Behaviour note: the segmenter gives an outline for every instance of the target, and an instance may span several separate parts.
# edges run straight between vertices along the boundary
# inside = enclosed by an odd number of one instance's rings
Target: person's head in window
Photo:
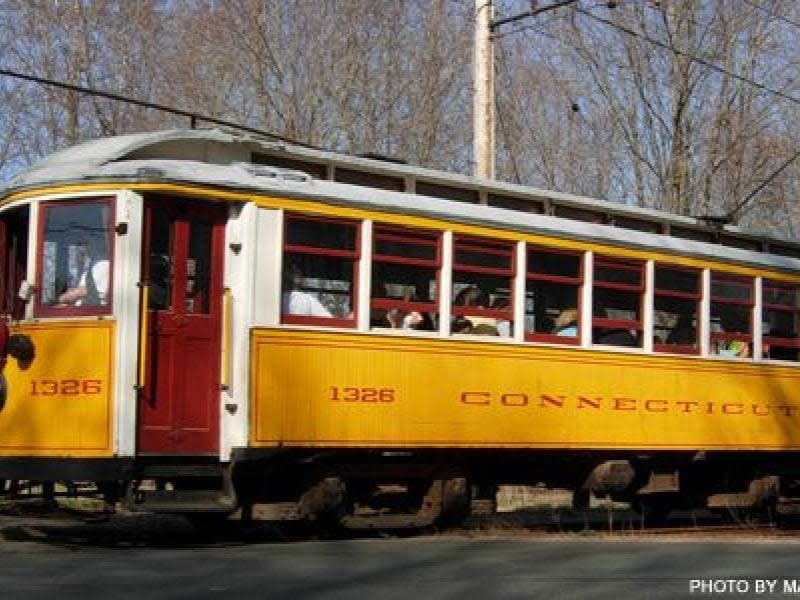
[[[555,319],[553,333],[560,336],[577,336],[577,325],[578,313],[575,308],[564,308]]]
[[[694,315],[690,313],[681,313],[674,327],[667,338],[667,344],[676,345],[696,345],[697,341],[697,333],[694,324]]]
[[[477,285],[472,284],[461,290],[457,295],[454,301],[455,306],[463,306],[488,307],[488,295],[480,289]]]
[[[453,322],[451,327],[452,333],[463,334],[468,334],[473,332],[473,325],[471,321],[463,317],[456,317]]]
[[[299,267],[294,261],[289,260],[283,270],[282,314],[287,315],[329,318],[333,316],[330,310],[322,304],[316,296],[302,289],[303,275]]]
[[[110,279],[110,263],[103,238],[91,237],[76,248],[75,259],[78,275],[76,284],[68,288],[58,296],[58,304],[65,306],[102,306],[108,303],[108,294]]]

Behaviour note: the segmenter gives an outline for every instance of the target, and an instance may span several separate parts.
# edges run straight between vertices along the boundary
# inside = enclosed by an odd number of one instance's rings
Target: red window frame
[[[526,295],[528,288],[528,282],[535,281],[568,285],[574,285],[577,289],[577,321],[576,326],[577,336],[560,336],[554,333],[536,332],[525,332],[525,340],[571,345],[576,345],[580,344],[582,325],[582,309],[583,295],[581,291],[584,281],[585,268],[584,253],[580,251],[560,250],[528,245],[526,250],[528,256],[532,253],[572,256],[578,258],[578,276],[574,277],[566,275],[556,275],[547,273],[532,271],[530,261],[528,261],[526,276]]]
[[[36,268],[36,278],[35,289],[40,292],[35,294],[34,317],[65,317],[110,315],[113,311],[114,249],[114,240],[116,217],[116,206],[113,197],[90,197],[65,200],[47,201],[41,203],[39,207],[37,229]],[[42,283],[44,262],[43,258],[45,227],[47,220],[47,212],[50,208],[83,205],[104,205],[108,207],[107,235],[109,268],[109,278],[106,305],[80,306],[53,306],[42,304]]]
[[[622,329],[643,331],[643,323],[645,280],[645,261],[604,256],[595,256],[593,267],[593,289],[607,289],[639,294],[639,320],[623,319],[614,319],[592,315],[592,327],[606,329]],[[599,280],[597,278],[597,267],[604,267],[639,273],[639,285]]]
[[[431,302],[410,302],[397,299],[385,298],[370,298],[370,308],[387,310],[396,309],[406,312],[426,312],[431,313],[438,312],[439,306],[441,275],[441,241],[442,237],[440,232],[386,224],[375,224],[373,231],[373,244],[372,265],[379,263],[388,263],[427,268],[435,270],[436,292],[435,296]],[[405,244],[432,247],[435,251],[435,256],[433,260],[413,258],[387,254],[380,254],[377,249],[379,241],[393,241]]]
[[[654,300],[658,297],[668,297],[691,300],[695,300],[695,345],[677,344],[660,344],[654,343],[653,348],[655,352],[677,353],[681,354],[696,355],[700,353],[700,325],[702,290],[702,271],[694,268],[673,265],[666,263],[656,263],[654,266],[654,278],[653,282],[654,290]],[[657,272],[660,267],[672,271],[679,271],[691,273],[697,277],[697,291],[694,293],[660,288],[656,287],[657,276]]]
[[[710,302],[711,306],[715,303],[748,307],[749,333],[733,332],[710,332],[710,340],[712,343],[717,342],[742,341],[752,345],[753,337],[753,314],[755,282],[754,278],[750,277],[733,275],[726,273],[711,271],[711,289]],[[721,284],[732,285],[747,289],[748,293],[748,298],[744,300],[736,298],[729,298],[722,296],[717,296],[713,294],[714,284]]]
[[[768,280],[762,280],[762,297],[764,301],[762,305],[762,321],[768,310],[794,314],[800,323],[800,286],[793,284]],[[762,345],[766,348],[770,346],[795,349],[800,348],[800,327],[794,338],[767,336],[762,336]],[[794,292],[795,305],[766,302],[766,290],[781,290]]]
[[[454,283],[456,273],[471,273],[480,275],[505,276],[509,277],[509,289],[513,297],[514,278],[516,270],[516,263],[515,242],[462,235],[455,235],[453,242],[453,264],[452,269]],[[499,309],[451,305],[451,315],[466,317],[470,316],[494,318],[500,320],[513,321],[513,299],[512,297],[508,307]],[[487,267],[469,264],[457,263],[457,256],[459,251],[467,251],[471,253],[483,253],[489,255],[509,257],[509,268]]]
[[[317,317],[301,315],[289,315],[283,313],[283,290],[281,290],[280,323],[285,324],[307,325],[333,327],[353,328],[357,325],[359,277],[358,277],[361,241],[361,225],[360,221],[330,217],[303,214],[287,213],[284,220],[283,266],[286,262],[285,258],[287,254],[323,256],[348,259],[352,261],[353,281],[351,293],[352,318],[332,317]],[[300,244],[289,244],[287,235],[291,222],[309,221],[355,227],[354,249],[350,250]]]

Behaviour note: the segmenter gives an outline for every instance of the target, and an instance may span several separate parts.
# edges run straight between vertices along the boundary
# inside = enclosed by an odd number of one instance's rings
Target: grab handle
[[[137,386],[139,390],[143,389],[146,383],[147,371],[148,322],[149,294],[149,285],[147,282],[139,283],[141,289],[140,312],[140,329],[139,366]]]
[[[231,367],[231,341],[232,319],[232,299],[231,288],[225,287],[223,293],[223,328],[221,360],[222,360],[222,378],[221,386],[224,391],[230,389]]]

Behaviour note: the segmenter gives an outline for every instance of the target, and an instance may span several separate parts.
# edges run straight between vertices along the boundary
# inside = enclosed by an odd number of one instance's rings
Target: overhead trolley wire
[[[315,149],[321,148],[273,133],[233,122],[153,102],[138,99],[123,95],[47,78],[35,76],[4,68],[0,68],[0,75],[58,88],[126,103],[145,108],[156,110],[190,119],[191,128],[195,128],[198,122],[204,122],[234,129],[280,141]]]
[[[712,70],[753,86],[766,92],[796,104],[800,105],[800,98],[787,93],[763,83],[735,73],[699,56],[672,46],[643,33],[599,16],[576,6],[575,11],[599,22],[623,32],[630,36],[642,39],[654,45],[678,55],[685,57]]]
[[[669,45],[646,34],[594,14],[577,6],[573,9],[578,13],[605,25],[618,30],[630,36],[644,40],[656,46],[688,59],[714,71],[755,87],[763,91],[800,106],[800,98],[787,93],[763,83],[738,74],[728,70],[710,61],[691,53]],[[753,190],[743,199],[736,204],[725,216],[731,218],[741,211],[751,200],[792,163],[800,157],[800,150],[790,157],[768,176]]]
[[[764,13],[778,20],[786,23],[800,30],[800,22],[795,21],[777,13],[763,6],[763,4],[759,4],[750,0],[743,0],[743,2]]]

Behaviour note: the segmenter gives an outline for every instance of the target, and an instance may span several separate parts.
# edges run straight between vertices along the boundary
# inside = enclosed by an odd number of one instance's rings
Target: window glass
[[[696,295],[700,294],[700,271],[695,269],[672,267],[657,264],[655,272],[655,286],[657,290],[664,292],[681,292]]]
[[[528,266],[525,303],[525,325],[526,339],[534,341],[544,341],[559,343],[578,344],[580,337],[580,315],[579,304],[582,281],[582,254],[578,253],[556,251],[529,246],[527,254],[527,262]]]
[[[592,336],[593,343],[603,345],[642,347],[642,310],[644,289],[643,282],[644,263],[640,261],[631,261],[596,255],[594,263],[593,308]]]
[[[358,255],[358,223],[354,221],[295,215],[287,215],[285,226],[285,239],[283,259],[281,319],[285,323],[354,327],[356,318],[355,289]]]
[[[528,266],[528,270],[529,274],[547,275],[554,275],[563,277],[580,278],[582,271],[582,253],[562,252],[542,249],[535,247],[529,247],[527,254]]]
[[[512,258],[506,246],[499,246],[494,244],[477,242],[471,243],[467,240],[462,239],[460,243],[456,245],[454,263],[466,267],[480,267],[507,271],[511,269],[512,262]]]
[[[710,325],[711,353],[729,358],[747,358],[752,356],[752,315],[754,282],[752,278],[740,277],[711,271],[711,321]]]
[[[39,314],[94,314],[110,312],[112,261],[112,211],[110,199],[97,201],[44,203],[42,207],[42,232],[40,246],[41,268],[37,287],[39,291],[37,308]]]
[[[211,264],[212,234],[212,224],[205,222],[191,221],[190,226],[190,236],[187,262],[185,295],[186,313],[199,314],[207,314],[209,310],[209,284]]]
[[[640,288],[642,284],[643,276],[641,265],[633,265],[629,263],[619,262],[605,260],[595,265],[594,278],[595,282],[615,283]]]
[[[654,311],[653,319],[654,335],[654,351],[693,354],[699,353],[698,327],[701,292],[701,274],[699,270],[656,264],[655,270]]]
[[[440,264],[440,235],[436,233],[385,225],[375,224],[373,240],[371,326],[411,330],[425,330],[432,331],[438,328],[438,284]]]
[[[763,337],[762,341],[763,357],[768,359],[796,361],[800,360],[800,328],[798,324],[800,313],[800,288],[794,285],[764,280],[763,284],[762,333]]]
[[[356,251],[357,241],[357,228],[354,223],[337,221],[330,219],[303,217],[303,218],[289,215],[287,222],[285,245],[290,246],[303,246]]]
[[[150,252],[148,270],[149,291],[148,302],[150,310],[166,310],[172,307],[172,296],[174,271],[172,262],[173,232],[173,222],[171,218],[162,207],[155,205],[151,209],[153,213],[150,230]]]
[[[4,210],[0,215],[0,314],[11,319],[22,319],[24,315],[25,303],[18,295],[21,283],[26,279],[27,271],[28,238],[29,222],[29,206]]]
[[[507,337],[513,334],[512,327],[511,292],[513,288],[514,266],[514,243],[510,242],[463,236],[456,236],[454,242],[454,256],[452,290],[452,313],[451,332],[456,333],[478,335],[491,335]]]

